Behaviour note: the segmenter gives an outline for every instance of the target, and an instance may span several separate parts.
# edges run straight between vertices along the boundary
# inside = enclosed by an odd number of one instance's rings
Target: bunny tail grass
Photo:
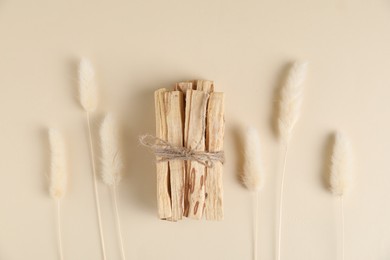
[[[253,237],[253,248],[254,250],[253,255],[255,260],[259,259],[258,258],[258,222],[259,200],[259,194],[264,184],[264,172],[261,161],[261,154],[260,143],[258,133],[256,129],[250,126],[246,131],[245,135],[244,160],[242,179],[243,184],[248,190],[253,191],[254,198],[253,215],[254,224]]]
[[[103,182],[107,184],[111,188],[115,212],[116,221],[118,237],[119,237],[122,260],[126,260],[125,254],[121,226],[117,201],[117,186],[121,179],[121,172],[123,164],[119,144],[120,140],[119,139],[120,135],[118,127],[118,122],[111,114],[107,114],[105,118],[100,129],[100,133],[102,156],[102,176]]]
[[[64,140],[62,134],[58,131],[54,129],[49,129],[49,139],[51,156],[50,177],[50,193],[53,198],[57,200],[62,199],[65,194],[67,183],[67,177],[66,160],[65,147]]]
[[[290,69],[290,70],[284,85],[281,90],[280,97],[279,118],[278,122],[279,134],[281,139],[284,144],[288,143],[290,139],[295,125],[299,118],[301,105],[303,97],[303,84],[306,74],[307,70],[308,62],[295,62]]]
[[[107,114],[105,118],[100,129],[100,134],[102,154],[102,178],[105,183],[110,186],[118,185],[121,179],[121,170],[123,165],[122,158],[119,147],[119,137],[118,124],[115,118],[111,114]]]
[[[284,85],[281,90],[280,97],[279,117],[278,120],[279,135],[284,148],[284,154],[283,167],[281,179],[279,203],[279,212],[278,235],[277,255],[277,259],[281,260],[281,237],[282,231],[283,205],[284,184],[288,150],[289,142],[291,138],[294,127],[298,120],[300,115],[301,106],[303,98],[303,84],[307,70],[308,62],[295,62],[290,69],[290,70]]]
[[[344,208],[344,196],[349,187],[351,183],[351,167],[352,163],[351,154],[351,148],[349,140],[346,135],[338,131],[335,135],[332,157],[331,157],[330,180],[330,187],[331,191],[334,195],[339,197],[340,201],[341,223],[341,239],[342,259],[345,259],[345,247]]]
[[[101,244],[103,259],[106,260],[106,255],[104,237],[101,218],[100,205],[99,195],[97,185],[97,179],[95,165],[95,159],[93,147],[92,135],[90,119],[90,113],[96,110],[98,102],[97,85],[96,87],[95,73],[93,69],[92,64],[86,59],[84,58],[80,60],[78,74],[79,72],[79,87],[80,103],[86,112],[86,118],[88,127],[89,145],[93,178],[96,207],[99,227]]]
[[[104,260],[106,260],[106,255],[105,246],[104,235],[102,226],[101,213],[100,206],[100,202],[97,184],[97,177],[95,165],[95,157],[93,148],[93,144],[92,137],[90,120],[89,113],[87,113],[87,121],[89,138],[89,142],[91,159],[91,163],[93,176],[94,190],[96,206],[98,220],[100,236],[103,259]]]
[[[281,258],[281,248],[282,228],[283,208],[283,199],[284,187],[285,177],[287,158],[288,151],[288,147],[287,144],[284,148],[284,153],[283,168],[282,172],[280,189],[279,200],[279,213],[278,230],[278,234],[277,253],[277,259],[280,260]]]
[[[79,90],[80,102],[85,111],[89,113],[94,111],[97,107],[98,101],[97,87],[95,77],[95,72],[89,60],[82,58],[79,64],[79,71],[78,69],[79,77]]]
[[[62,238],[61,225],[60,202],[65,194],[67,183],[67,177],[66,160],[64,139],[60,132],[54,129],[49,129],[49,140],[51,155],[50,188],[50,193],[52,197],[56,200],[57,206],[57,224],[58,246],[58,252],[60,260],[63,260],[63,253]]]
[[[337,196],[343,196],[348,189],[350,185],[351,179],[351,150],[350,143],[346,135],[338,131],[335,135],[332,156],[331,160],[330,177],[330,188],[332,193]]]
[[[244,152],[244,161],[242,177],[242,181],[244,185],[248,190],[253,191],[259,191],[263,187],[264,181],[264,172],[262,168],[261,157],[260,142],[257,130],[253,127],[249,127],[246,131],[245,135]]]

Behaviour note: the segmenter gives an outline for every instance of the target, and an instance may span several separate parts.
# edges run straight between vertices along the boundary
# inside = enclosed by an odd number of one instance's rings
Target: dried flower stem
[[[288,147],[288,144],[286,144],[284,152],[284,158],[282,174],[281,178],[281,182],[279,202],[279,213],[278,232],[278,240],[277,259],[280,260],[281,258],[281,247],[282,227],[283,207],[284,183],[285,179],[286,164],[287,162]]]
[[[101,245],[103,257],[104,260],[106,260],[106,255],[104,237],[102,225],[101,216],[100,203],[98,190],[97,185],[97,178],[95,166],[95,162],[92,137],[90,122],[90,116],[88,112],[87,113],[87,123],[88,127],[89,141],[92,169],[93,174],[94,190],[96,206],[100,235]]]
[[[299,119],[302,101],[303,101],[303,83],[306,75],[308,62],[295,62],[291,67],[288,75],[280,94],[280,107],[278,122],[280,139],[285,149],[284,154],[284,159],[280,190],[278,234],[277,259],[281,260],[281,239],[282,229],[283,207],[283,203],[284,183],[286,167],[288,148],[294,127]]]
[[[352,179],[351,172],[352,161],[351,148],[350,143],[348,137],[344,133],[340,132],[336,132],[334,141],[333,150],[331,161],[330,174],[330,187],[331,191],[335,196],[339,197],[340,202],[341,226],[341,259],[345,259],[345,235],[344,212],[344,196],[350,187]]]
[[[61,214],[60,205],[60,201],[61,200],[57,199],[57,226],[58,244],[58,251],[60,259],[61,260],[63,260],[64,259],[63,254],[62,237],[61,222]]]
[[[61,133],[55,129],[49,129],[49,140],[51,156],[50,173],[50,186],[49,188],[51,197],[56,201],[57,207],[57,227],[58,249],[58,255],[61,260],[63,260],[62,233],[61,230],[61,222],[60,201],[64,196],[66,192],[67,182],[67,166],[65,143],[64,139]]]
[[[344,209],[344,201],[342,195],[340,198],[341,217],[341,241],[342,256],[342,260],[346,259],[345,258],[345,226]]]
[[[119,214],[117,199],[117,194],[116,187],[114,184],[111,188],[113,200],[115,211],[116,223],[118,236],[120,243],[120,248],[121,252],[122,260],[126,260],[124,246],[123,242],[123,238],[121,228],[121,224]]]
[[[110,114],[107,114],[101,126],[100,130],[101,152],[102,153],[101,160],[102,165],[101,170],[101,174],[103,182],[108,185],[111,189],[113,203],[114,207],[114,211],[116,222],[117,233],[120,245],[122,260],[126,260],[121,229],[117,199],[117,186],[121,180],[121,173],[123,165],[121,152],[120,145],[120,131],[118,127],[118,123],[115,117]]]
[[[259,207],[259,198],[260,192],[255,192],[254,195],[254,259],[257,260],[258,258],[258,225]]]
[[[258,256],[258,230],[259,200],[260,192],[264,184],[265,174],[262,163],[261,154],[261,145],[258,133],[256,129],[252,127],[247,128],[245,133],[244,152],[244,159],[242,181],[243,185],[250,191],[252,191],[254,196],[253,201],[253,256],[255,260],[257,260]]]

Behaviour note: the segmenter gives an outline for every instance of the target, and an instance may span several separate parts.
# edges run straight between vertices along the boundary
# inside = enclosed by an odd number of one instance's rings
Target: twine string
[[[157,162],[161,162],[175,160],[196,161],[206,167],[211,168],[213,167],[215,162],[220,162],[223,164],[225,160],[223,151],[212,152],[202,151],[198,151],[184,147],[175,146],[166,141],[154,136],[150,135],[143,135],[139,137],[140,143],[144,146],[148,148],[155,154]]]

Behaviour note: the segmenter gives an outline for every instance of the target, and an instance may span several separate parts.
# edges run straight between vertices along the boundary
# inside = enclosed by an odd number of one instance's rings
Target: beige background
[[[338,203],[325,188],[323,177],[326,170],[326,153],[329,134],[336,129],[342,129],[350,135],[354,146],[356,183],[345,199],[346,229],[346,259],[361,260],[390,260],[390,182],[388,150],[390,143],[390,75],[390,0],[341,0],[183,1],[179,0],[91,1],[55,1],[51,0],[21,1],[1,0],[0,5],[0,254],[1,260],[56,259],[55,205],[47,193],[48,154],[46,127],[51,126],[61,129],[68,138],[70,181],[69,190],[63,202],[63,218],[65,259],[80,260],[101,259],[86,135],[85,115],[77,102],[76,77],[76,64],[80,56],[88,56],[95,64],[104,98],[94,119],[94,128],[98,128],[102,113],[109,110],[124,116],[127,124],[127,145],[125,177],[120,187],[120,205],[126,251],[129,259],[149,260],[153,259],[224,260],[251,259],[251,195],[236,181],[239,170],[239,128],[251,124],[259,129],[262,138],[267,176],[266,186],[261,194],[259,242],[260,259],[274,259],[276,206],[280,170],[278,166],[281,154],[272,127],[272,119],[276,98],[275,93],[288,63],[296,59],[306,59],[311,62],[306,87],[302,117],[296,128],[287,167],[282,255],[284,260],[321,260],[338,259]],[[221,223],[188,220],[177,223],[160,222],[156,216],[155,179],[153,157],[137,144],[137,135],[154,131],[153,92],[156,88],[170,86],[177,81],[195,78],[214,79],[218,89],[226,93],[226,146],[227,160],[224,179],[226,219]],[[105,186],[99,184],[109,259],[120,259],[109,194]]]

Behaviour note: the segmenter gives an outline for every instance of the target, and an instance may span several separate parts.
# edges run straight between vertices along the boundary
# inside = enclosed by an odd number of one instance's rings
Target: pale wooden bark
[[[195,86],[193,81],[186,81],[182,82],[176,83],[174,90],[176,91],[180,91],[183,92],[184,96],[186,95],[187,90],[195,89],[194,88]]]
[[[195,84],[196,84],[196,90],[200,90],[205,92],[208,93],[214,92],[214,85],[213,81],[203,80],[197,80]]]
[[[166,219],[172,216],[171,204],[171,200],[169,192],[169,173],[168,162],[156,162],[157,180],[157,194],[158,214],[161,219]],[[166,118],[165,99],[165,95],[166,89],[160,89],[154,92],[155,102],[156,130],[156,137],[161,139],[167,141],[167,123]]]
[[[207,150],[210,152],[214,152],[223,151],[224,131],[225,122],[224,119],[224,93],[216,92],[210,94],[208,105],[207,118],[206,138]],[[215,162],[212,168],[206,168],[205,187],[205,194],[206,198],[205,205],[205,215],[207,220],[223,220],[223,184],[222,180],[223,172],[223,166],[221,162]]]
[[[155,95],[156,117],[156,136],[175,146],[184,146],[192,150],[215,152],[223,150],[224,123],[224,93],[214,92],[214,82],[205,80],[179,82],[174,86],[175,91],[168,91],[164,89],[156,90]],[[223,193],[222,178],[223,172],[222,163],[216,161],[211,169],[194,160],[187,161],[171,160],[167,162],[157,162],[157,180],[158,210],[160,218],[174,221],[181,220],[183,216],[195,219],[200,219],[205,215],[207,220],[223,220]]]
[[[207,93],[215,92],[214,91],[214,83],[213,81],[205,80],[192,80],[188,81],[185,81],[177,83],[176,84],[174,88],[174,90],[178,90],[183,92],[185,96],[187,90],[191,89],[203,91]]]
[[[171,91],[165,93],[166,107],[166,113],[168,136],[167,140],[170,144],[176,146],[181,147],[183,146],[184,118],[184,110],[183,93],[180,91]],[[184,195],[185,173],[185,162],[180,160],[170,160],[169,163],[169,169],[171,189],[172,216],[170,220],[174,221],[181,220],[183,215],[184,207]]]
[[[205,123],[208,94],[202,91],[192,90],[187,90],[186,99],[186,106],[185,129],[184,137],[185,147],[197,151],[205,151]],[[186,184],[186,208],[185,213],[189,218],[200,219],[202,218],[205,199],[205,188],[204,184],[205,166],[196,161],[192,160],[193,161],[187,161],[187,178],[188,182]]]

